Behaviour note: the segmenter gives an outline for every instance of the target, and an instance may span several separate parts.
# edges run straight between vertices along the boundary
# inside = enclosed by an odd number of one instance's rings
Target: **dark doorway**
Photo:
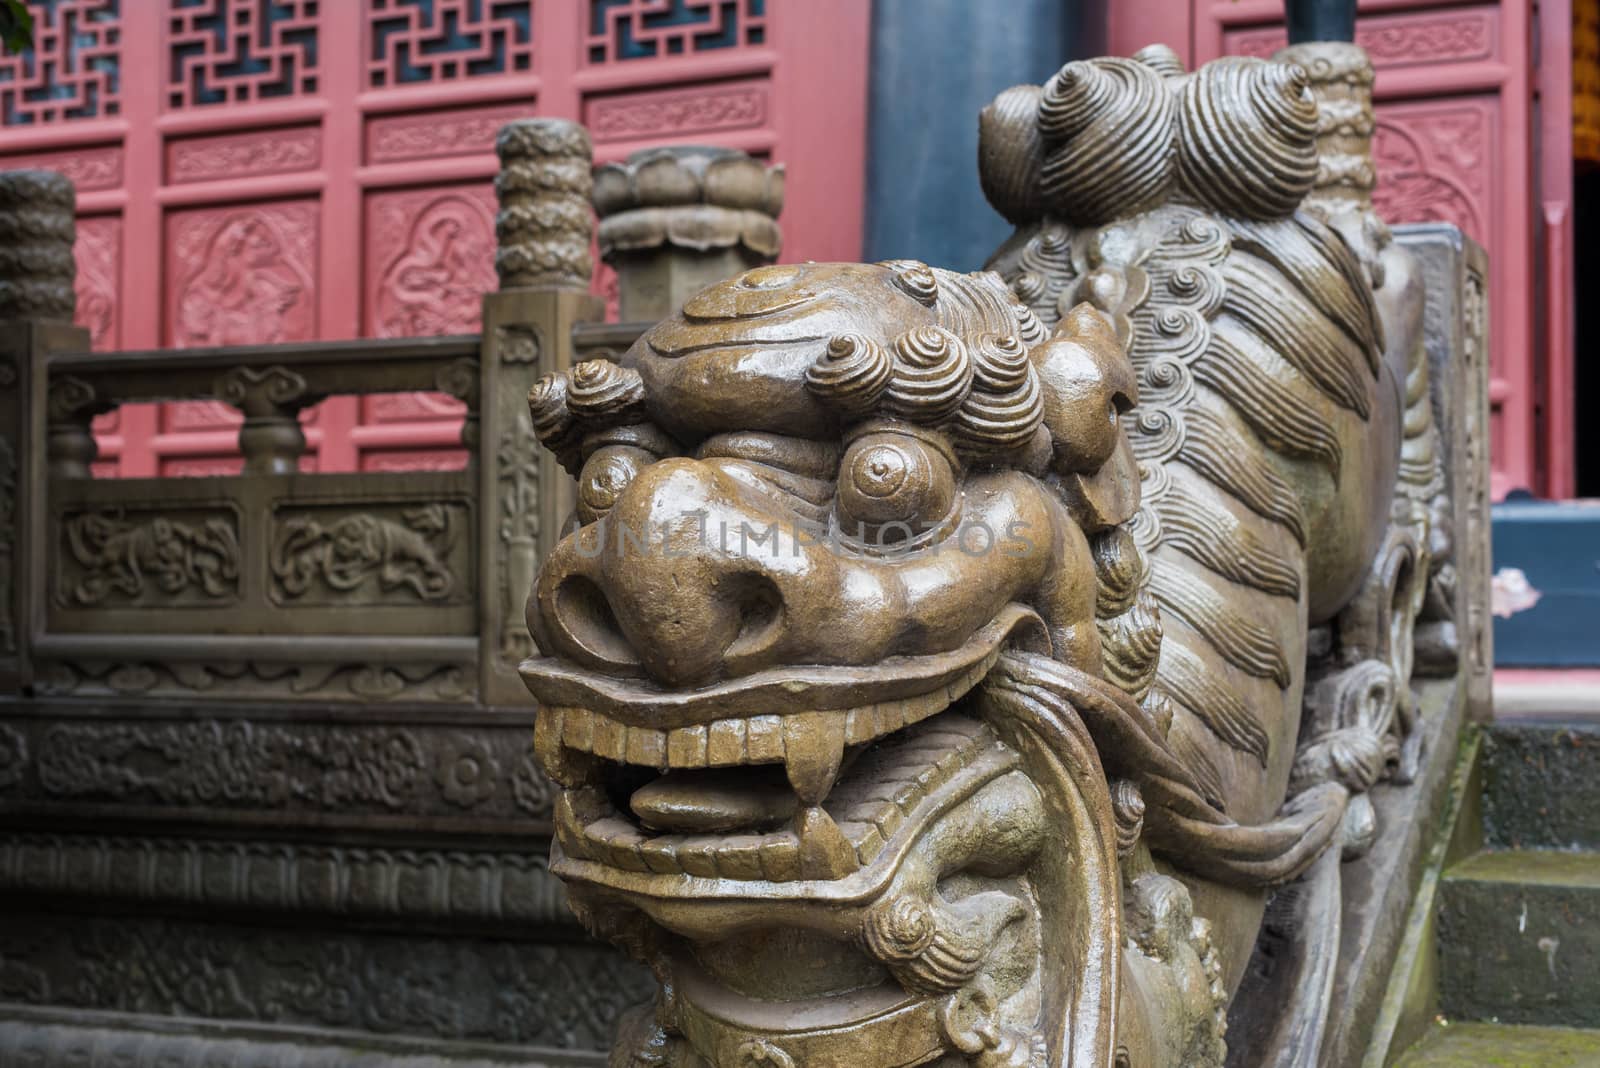
[[[1600,307],[1594,298],[1600,294],[1600,165],[1579,162],[1574,185],[1574,246],[1575,252],[1574,291],[1575,303],[1574,402],[1576,432],[1575,451],[1576,492],[1579,497],[1600,498],[1600,420],[1593,418],[1593,412],[1600,403]]]

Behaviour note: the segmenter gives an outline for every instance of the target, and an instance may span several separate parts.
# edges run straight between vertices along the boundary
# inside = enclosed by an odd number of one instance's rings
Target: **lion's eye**
[[[630,483],[657,458],[647,450],[629,445],[613,444],[597,449],[585,462],[578,479],[577,510],[581,521],[586,524],[598,521],[607,515]]]
[[[951,460],[943,451],[918,436],[892,431],[867,433],[852,443],[842,459],[835,506],[842,533],[871,544],[886,545],[901,543],[931,528],[949,515],[955,501],[956,481]]]

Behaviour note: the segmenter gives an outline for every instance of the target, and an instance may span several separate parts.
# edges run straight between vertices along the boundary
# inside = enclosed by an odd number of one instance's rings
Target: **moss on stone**
[[[1436,1027],[1419,1043],[1400,1057],[1393,1068],[1570,1068],[1592,1068],[1600,1064],[1600,1031],[1471,1023],[1454,1023]]]

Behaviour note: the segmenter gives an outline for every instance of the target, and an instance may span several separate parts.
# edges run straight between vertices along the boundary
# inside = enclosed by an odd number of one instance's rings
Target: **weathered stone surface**
[[[1448,870],[1441,886],[1439,922],[1441,1010],[1449,1017],[1519,1023],[1600,1027],[1600,875],[1600,857],[1594,854],[1515,851],[1478,853]]]
[[[1414,223],[1395,227],[1396,241],[1414,255],[1424,291],[1424,341],[1432,390],[1432,421],[1438,429],[1447,499],[1430,501],[1435,511],[1434,537],[1439,547],[1449,546],[1448,559],[1442,560],[1417,630],[1417,674],[1433,676],[1461,673],[1465,677],[1468,718],[1479,721],[1490,718],[1494,654],[1489,582],[1491,566],[1488,431],[1490,417],[1487,302],[1488,261],[1484,250],[1452,224]]]
[[[1487,732],[1485,748],[1484,825],[1486,844],[1491,849],[1600,850],[1600,725],[1499,725]]]
[[[1408,920],[1408,904],[1416,893],[1427,856],[1438,833],[1452,774],[1457,768],[1465,698],[1460,680],[1425,681],[1419,688],[1418,707],[1422,722],[1424,755],[1417,780],[1409,785],[1381,784],[1372,793],[1375,813],[1388,832],[1380,836],[1368,854],[1348,864],[1343,873],[1344,909],[1339,968],[1332,1001],[1341,1008],[1330,1021],[1320,1064],[1331,1066],[1358,1064],[1371,1036]]]

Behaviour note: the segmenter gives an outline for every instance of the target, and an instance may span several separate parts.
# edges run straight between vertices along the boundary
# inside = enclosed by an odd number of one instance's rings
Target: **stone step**
[[[1436,1027],[1395,1062],[1393,1068],[1593,1068],[1600,1063],[1600,1031],[1474,1023],[1452,1023]]]
[[[1447,870],[1440,885],[1438,923],[1440,1009],[1447,1018],[1572,1027],[1600,1027],[1600,881],[1600,854],[1524,851],[1476,853]]]
[[[1600,723],[1576,724],[1520,724],[1497,724],[1485,735],[1483,753],[1483,813],[1485,846],[1492,850],[1600,850]]]

